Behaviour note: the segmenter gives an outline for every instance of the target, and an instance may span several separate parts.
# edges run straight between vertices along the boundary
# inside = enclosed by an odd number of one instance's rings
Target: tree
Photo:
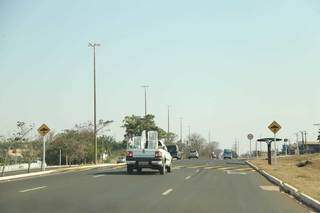
[[[25,138],[28,133],[33,129],[34,125],[28,125],[24,122],[20,121],[17,121],[17,129],[12,135],[12,137],[6,139],[2,137],[1,145],[0,150],[0,163],[2,167],[1,177],[2,176],[4,176],[4,173],[6,165],[12,160],[11,156],[9,154],[10,149],[11,151],[12,149],[15,154],[17,149],[21,148],[23,142],[27,140],[26,138]],[[17,162],[18,158],[17,155],[14,160],[16,164]]]
[[[39,141],[24,141],[22,147],[22,154],[24,161],[26,161],[28,164],[28,173],[30,172],[30,168],[31,164],[33,161],[38,159],[41,152],[41,147],[42,143]]]
[[[9,159],[10,161],[10,155],[9,157],[8,152],[10,148],[10,141],[9,141],[4,138],[2,138],[2,140],[0,142],[0,164],[2,167],[1,176],[5,176],[4,175],[5,168],[8,163]]]
[[[168,133],[166,133],[165,140],[165,144],[167,145],[171,144],[175,144],[176,141],[178,136],[174,133],[170,132]]]
[[[205,140],[200,134],[194,133],[190,136],[190,139],[188,136],[188,141],[190,142],[189,146],[190,144],[190,149],[200,151],[202,145],[205,141]]]
[[[144,117],[132,115],[131,116],[127,116],[124,118],[122,127],[125,128],[125,133],[124,137],[127,139],[131,138],[135,136],[141,135],[143,130],[150,131],[157,131],[159,139],[162,139],[166,137],[166,132],[162,129],[156,125],[154,120],[155,116],[150,114],[149,114],[145,116]]]
[[[117,142],[115,138],[111,136],[108,136],[105,135],[98,137],[98,153],[101,157],[103,153],[107,153],[109,157],[110,156],[115,152],[123,150],[126,148],[126,144],[125,143],[121,143]]]
[[[201,148],[200,154],[203,156],[207,156],[211,157],[212,152],[213,152],[218,156],[221,152],[222,150],[219,149],[219,143],[217,142],[209,142],[211,143],[206,143],[202,145],[202,150]]]
[[[60,133],[52,137],[52,142],[50,142],[47,151],[47,163],[51,165],[53,164],[57,165],[59,161],[58,155],[61,149],[62,155],[62,160],[67,164],[82,163],[91,162],[93,159],[93,122],[87,122],[85,123],[78,124],[72,129],[67,129]],[[97,124],[97,131],[101,134],[106,126],[107,126],[114,121],[108,121],[99,120]],[[98,142],[98,151],[99,149],[99,140]]]
[[[108,155],[111,155],[112,151],[113,151],[115,146],[117,146],[114,144],[117,144],[116,140],[112,136],[108,136],[104,135],[99,137],[98,138],[98,153],[101,154],[105,152],[107,152]]]
[[[50,147],[48,150],[48,163],[52,164],[52,162],[56,163],[58,160],[58,155],[59,149],[63,151],[66,164],[70,164],[79,163],[83,162],[85,159],[89,161],[93,160],[92,155],[93,151],[92,150],[93,145],[92,144],[92,132],[84,130],[79,131],[75,130],[64,130],[64,132],[56,135],[50,145]],[[54,153],[54,156],[51,154]],[[51,158],[54,157],[54,159]]]

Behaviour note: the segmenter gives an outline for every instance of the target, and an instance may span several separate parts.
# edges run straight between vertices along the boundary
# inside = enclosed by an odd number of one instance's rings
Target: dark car
[[[168,152],[171,154],[172,158],[177,158],[175,159],[180,160],[182,158],[182,154],[179,150],[178,145],[167,145]]]

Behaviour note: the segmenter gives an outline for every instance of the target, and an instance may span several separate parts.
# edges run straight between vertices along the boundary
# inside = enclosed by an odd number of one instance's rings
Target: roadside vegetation
[[[320,200],[320,154],[307,154],[299,156],[295,155],[285,157],[281,157],[277,159],[277,165],[268,165],[267,160],[265,159],[255,159],[250,161],[261,169],[291,185],[295,187],[300,191],[313,197],[318,200]]]
[[[178,136],[174,133],[170,132],[168,133],[155,124],[155,116],[149,114],[143,117],[134,115],[124,117],[122,126],[125,130],[124,139],[118,142],[114,137],[107,135],[108,127],[114,121],[109,121],[99,120],[97,124],[97,138],[98,160],[101,163],[115,162],[119,156],[125,156],[125,150],[129,139],[136,135],[141,135],[143,130],[149,131],[153,130],[158,132],[159,139],[163,139],[166,144],[177,144],[186,157],[190,150],[197,150],[200,154],[200,156],[209,157],[213,151],[216,153],[220,152],[217,142],[213,142],[207,143],[205,139],[199,134],[195,133],[191,134],[185,141],[177,140]],[[93,162],[93,125],[90,121],[86,123],[77,124],[72,128],[66,129],[58,133],[50,131],[46,138],[46,161],[47,165],[59,165],[61,159],[61,165],[90,164]],[[35,131],[35,127],[24,122],[17,122],[17,128],[10,137],[0,137],[0,162],[1,174],[3,177],[6,165],[28,163],[27,171],[30,172],[30,167],[32,163],[41,162],[42,158],[42,144],[43,138],[39,136],[34,138],[28,136],[31,131]]]

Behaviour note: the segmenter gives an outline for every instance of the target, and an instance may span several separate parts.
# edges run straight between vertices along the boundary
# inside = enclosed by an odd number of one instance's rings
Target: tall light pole
[[[180,140],[182,144],[182,122],[183,118],[181,116],[180,119]]]
[[[140,86],[144,88],[144,92],[145,104],[145,117],[147,114],[147,88],[150,86],[146,85],[141,85],[143,86]]]
[[[170,129],[170,105],[168,105],[167,108],[167,120],[168,118],[167,125],[167,132],[169,135]]]
[[[319,127],[317,140],[320,142],[320,123],[315,124],[313,125]]]
[[[96,132],[97,134],[96,117],[96,47],[98,47],[101,45],[97,43],[90,43],[90,41],[88,46],[93,48],[93,63],[94,85],[94,98],[93,102],[94,106],[94,133],[93,131],[94,137],[94,164],[97,164],[97,137]]]
[[[189,132],[188,137],[188,142],[190,142],[191,136],[191,126],[189,124],[188,129],[188,134]]]

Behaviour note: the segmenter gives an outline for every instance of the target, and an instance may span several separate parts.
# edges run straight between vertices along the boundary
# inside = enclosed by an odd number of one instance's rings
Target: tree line
[[[149,114],[143,117],[134,115],[124,117],[121,127],[125,129],[124,140],[118,141],[113,137],[106,134],[108,126],[114,122],[110,120],[99,120],[97,123],[97,142],[98,158],[101,162],[110,160],[110,156],[124,155],[128,140],[136,135],[141,135],[143,130],[151,131],[152,130],[157,131],[160,139],[164,139],[165,144],[177,144],[183,152],[187,153],[192,149],[198,150],[200,154],[206,156],[213,151],[218,149],[218,143],[206,143],[205,139],[200,135],[195,133],[188,137],[186,141],[177,140],[177,134],[170,132],[168,133],[155,124],[155,116]],[[46,161],[47,165],[60,165],[60,152],[61,154],[61,165],[84,164],[93,163],[93,126],[92,122],[88,122],[75,125],[74,128],[64,130],[56,134],[52,130],[46,137]],[[2,166],[2,176],[6,165],[21,163],[27,163],[29,173],[31,163],[42,159],[42,137],[29,138],[28,133],[32,130],[34,130],[34,126],[18,121],[16,131],[8,138],[0,137],[0,166]],[[105,160],[103,156],[109,156]]]

